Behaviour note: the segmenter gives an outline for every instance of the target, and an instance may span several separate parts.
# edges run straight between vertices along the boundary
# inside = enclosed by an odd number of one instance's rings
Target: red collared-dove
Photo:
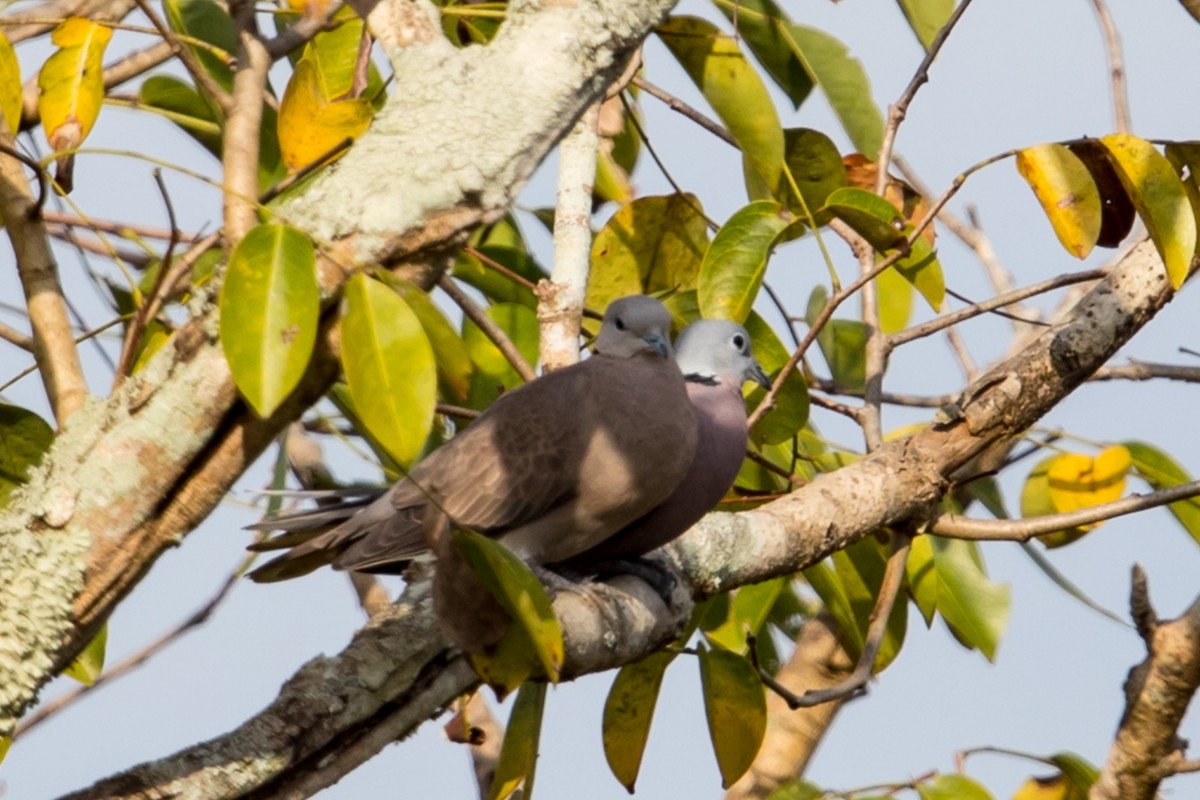
[[[676,342],[675,359],[686,380],[687,394],[695,412],[697,424],[697,446],[693,462],[681,483],[669,497],[647,514],[599,544],[570,560],[567,565],[585,572],[598,565],[637,558],[679,537],[716,505],[730,489],[745,458],[748,439],[746,410],[741,387],[745,381],[752,380],[769,389],[771,382],[751,352],[749,334],[740,324],[722,320],[699,320],[685,329]]]
[[[289,546],[308,531],[341,521],[336,527],[303,542],[249,574],[260,583],[294,577],[331,562],[336,569],[375,572],[400,572],[414,556],[432,548],[440,560],[433,589],[436,610],[454,640],[475,651],[495,642],[503,632],[494,613],[482,613],[491,600],[450,546],[444,521],[494,537],[533,565],[565,561],[595,546],[662,502],[676,488],[691,465],[696,447],[696,424],[680,370],[670,358],[669,314],[659,301],[642,295],[615,300],[607,309],[592,358],[544,376],[502,396],[470,426],[416,465],[408,476],[375,500],[269,520],[254,527],[288,531],[278,540]],[[477,619],[469,619],[473,604],[481,606]],[[274,549],[269,541],[256,549]]]

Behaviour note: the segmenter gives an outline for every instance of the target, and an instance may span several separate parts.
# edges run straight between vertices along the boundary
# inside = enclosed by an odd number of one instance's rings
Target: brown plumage
[[[615,301],[608,309],[592,358],[542,377],[502,396],[466,429],[415,466],[408,477],[371,502],[269,520],[256,527],[289,531],[279,538],[289,547],[308,532],[341,521],[336,527],[307,539],[249,575],[259,582],[295,577],[327,563],[344,570],[398,572],[415,556],[431,547],[440,561],[434,583],[435,608],[455,642],[477,651],[496,641],[504,631],[485,610],[492,600],[450,546],[446,521],[496,538],[532,564],[561,562],[590,549],[655,507],[676,488],[691,464],[696,445],[696,425],[680,371],[670,358],[668,311],[657,301],[640,295]]]

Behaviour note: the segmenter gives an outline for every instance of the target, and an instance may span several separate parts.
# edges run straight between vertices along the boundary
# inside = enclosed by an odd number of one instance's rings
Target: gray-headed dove
[[[718,503],[730,489],[745,458],[748,438],[746,409],[741,387],[745,381],[752,380],[768,388],[771,382],[751,352],[749,334],[740,324],[722,320],[699,320],[685,329],[676,342],[675,359],[686,379],[687,394],[695,412],[697,425],[697,446],[693,462],[681,483],[669,497],[647,514],[597,545],[570,560],[565,566],[587,572],[599,564],[636,558],[666,544],[684,533]]]
[[[659,301],[640,295],[615,300],[607,309],[592,358],[548,374],[503,395],[466,429],[414,466],[409,475],[376,499],[268,520],[254,527],[288,532],[255,548],[269,550],[276,541],[293,548],[249,574],[260,583],[294,577],[331,562],[335,569],[374,572],[400,572],[414,556],[432,548],[439,560],[433,588],[435,608],[452,639],[467,649],[480,651],[503,634],[502,614],[452,546],[445,521],[498,539],[533,565],[566,561],[600,543],[662,502],[679,484],[694,460],[697,428],[681,372],[670,357],[669,314]],[[304,541],[307,532],[341,521],[337,526]]]

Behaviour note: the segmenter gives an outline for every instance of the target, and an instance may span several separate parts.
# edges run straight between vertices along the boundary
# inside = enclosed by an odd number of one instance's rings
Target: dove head
[[[676,362],[685,376],[695,375],[740,387],[745,380],[752,380],[766,388],[771,386],[770,380],[751,352],[750,337],[745,328],[734,322],[723,320],[698,320],[687,327],[681,334],[676,343]]]
[[[632,295],[613,301],[606,310],[600,331],[595,342],[595,353],[603,355],[627,358],[646,353],[654,353],[669,360],[672,353],[669,336],[671,315],[660,301],[645,295]]]

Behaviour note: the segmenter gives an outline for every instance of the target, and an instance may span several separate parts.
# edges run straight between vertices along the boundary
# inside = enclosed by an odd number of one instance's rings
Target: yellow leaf
[[[1068,800],[1070,787],[1065,777],[1061,773],[1053,776],[1044,778],[1032,777],[1023,784],[1013,796],[1011,800]]]
[[[113,32],[108,28],[79,17],[70,17],[54,29],[51,40],[61,48],[47,60],[38,75],[39,97],[39,111],[49,144],[55,151],[77,148],[89,133],[98,116],[104,93],[102,74],[102,57]]]
[[[1178,289],[1187,276],[1196,250],[1197,236],[1196,221],[1184,188],[1168,159],[1159,153],[1151,143],[1131,135],[1118,133],[1103,137],[1101,142],[1107,150],[1120,179],[1160,254],[1173,287]]]
[[[1126,476],[1132,464],[1130,452],[1124,446],[1116,445],[1103,451],[1094,458],[1086,455],[1071,453],[1060,455],[1053,460],[1048,468],[1049,495],[1054,507],[1060,512],[1067,512],[1111,502],[1120,498],[1124,492]]]
[[[278,117],[278,137],[282,154],[288,170],[293,172],[315,161],[345,139],[356,139],[367,129],[372,117],[372,106],[364,97],[332,101],[322,95],[319,78],[314,64],[305,57],[298,63],[285,91]]]
[[[0,30],[0,115],[4,120],[10,133],[15,135],[19,128],[22,106],[22,86],[18,61],[12,45]]]
[[[1098,190],[1085,164],[1073,153],[1064,146],[1056,144],[1044,144],[1019,151],[1016,160],[1018,171],[1034,191],[1060,242],[1066,250],[1077,258],[1083,259],[1092,251],[1100,235],[1102,216],[1101,201]]]
[[[1048,472],[1050,467],[1059,456],[1052,456],[1039,462],[1030,473],[1022,489],[1020,500],[1021,515],[1024,519],[1053,514],[1058,511],[1050,497]],[[1038,540],[1047,548],[1061,547],[1076,541],[1090,531],[1095,526],[1082,526],[1070,528],[1039,536]]]

